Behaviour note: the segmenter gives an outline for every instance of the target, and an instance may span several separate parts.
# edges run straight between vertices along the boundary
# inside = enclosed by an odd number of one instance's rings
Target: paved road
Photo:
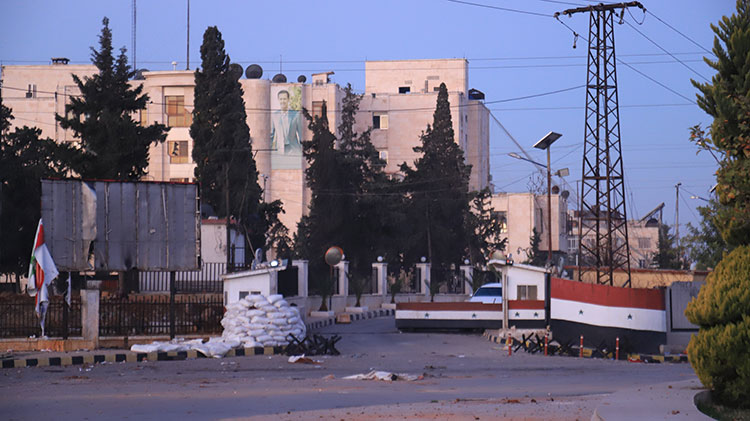
[[[438,333],[399,333],[390,317],[360,321],[349,325],[334,325],[320,330],[326,334],[338,333],[344,338],[337,344],[342,356],[314,358],[323,361],[318,365],[289,364],[284,356],[266,356],[96,365],[84,367],[6,369],[0,372],[0,406],[4,419],[16,420],[37,418],[41,414],[59,419],[246,419],[405,419],[588,419],[606,395],[619,390],[696,378],[688,364],[636,364],[623,362],[518,354],[508,357],[506,351],[476,334]],[[421,380],[410,382],[385,382],[341,379],[347,376],[371,371],[380,370],[426,376]]]

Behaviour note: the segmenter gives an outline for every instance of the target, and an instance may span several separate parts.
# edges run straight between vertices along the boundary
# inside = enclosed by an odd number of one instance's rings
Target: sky
[[[496,191],[528,192],[535,165],[509,157],[508,153],[522,153],[507,133],[537,162],[547,162],[545,153],[531,147],[550,130],[564,135],[551,148],[553,171],[567,167],[571,173],[561,182],[574,199],[582,171],[588,13],[554,19],[554,12],[596,3],[588,0],[388,0],[370,1],[334,0],[304,1],[136,0],[136,67],[157,70],[187,68],[187,5],[190,9],[189,51],[190,69],[199,66],[201,37],[208,26],[218,26],[230,58],[244,67],[255,62],[264,68],[264,78],[270,78],[281,70],[291,81],[302,75],[334,70],[333,81],[343,86],[350,82],[356,91],[364,91],[364,61],[371,60],[466,58],[469,62],[469,87],[484,92],[490,113],[490,169]],[[709,126],[712,119],[695,104],[696,91],[690,79],[706,82],[716,73],[702,59],[712,57],[714,34],[710,26],[735,10],[734,0],[644,0],[646,12],[632,7],[615,29],[619,105],[628,219],[640,218],[664,201],[664,223],[675,224],[676,184],[680,182],[679,218],[682,234],[688,221],[694,225],[700,220],[696,209],[709,197],[717,165],[712,157],[689,142],[689,128],[695,125]],[[114,47],[125,47],[133,63],[133,0],[3,0],[0,9],[0,65],[49,64],[51,57],[68,57],[73,64],[90,64],[90,47],[97,47],[102,18],[109,17]],[[574,32],[581,35],[574,44]]]

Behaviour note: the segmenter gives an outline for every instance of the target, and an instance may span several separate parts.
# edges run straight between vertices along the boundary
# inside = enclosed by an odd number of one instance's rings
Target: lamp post
[[[532,160],[522,157],[515,153],[509,153],[508,155],[514,158],[529,162],[541,167],[546,167],[547,173],[547,188],[548,228],[548,257],[547,264],[551,266],[552,260],[552,220],[551,197],[551,177],[550,146],[563,135],[552,131],[548,133],[534,145],[534,148],[545,150],[547,151],[547,165],[542,164]],[[569,174],[569,172],[566,168],[557,172],[558,175],[563,176]]]
[[[547,194],[548,216],[548,259],[547,264],[552,265],[552,220],[551,197],[551,173],[550,150],[551,145],[562,136],[561,134],[551,131],[547,134],[534,145],[534,148],[545,150],[547,151],[547,177],[548,185]]]

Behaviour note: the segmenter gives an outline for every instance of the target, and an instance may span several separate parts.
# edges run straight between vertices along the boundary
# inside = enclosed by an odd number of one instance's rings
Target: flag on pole
[[[40,305],[42,302],[49,301],[48,296],[48,285],[56,278],[59,273],[46,245],[44,241],[44,229],[42,219],[40,219],[36,233],[31,258],[28,279],[28,290],[31,295],[36,295],[36,313],[40,314]]]

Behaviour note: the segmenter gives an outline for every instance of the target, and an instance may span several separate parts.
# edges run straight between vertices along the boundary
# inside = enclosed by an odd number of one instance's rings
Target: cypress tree
[[[241,85],[238,80],[238,75],[230,70],[230,57],[226,54],[224,41],[218,27],[207,27],[200,50],[202,62],[200,69],[195,71],[195,104],[190,132],[193,142],[192,158],[196,165],[194,174],[200,185],[202,200],[211,205],[220,217],[233,216],[239,224],[238,228],[248,236],[252,248],[265,248],[272,244],[287,249],[285,238],[286,230],[278,219],[278,213],[283,211],[280,202],[261,203],[262,190],[258,182],[258,173],[252,150],[252,146]],[[266,237],[270,231],[273,237]]]
[[[447,281],[447,275],[451,265],[459,266],[467,251],[467,238],[464,228],[470,200],[468,185],[471,167],[465,163],[463,152],[455,142],[447,88],[443,82],[439,90],[433,122],[421,136],[421,146],[415,147],[414,151],[423,155],[414,162],[414,169],[403,163],[400,170],[405,174],[403,185],[410,195],[407,212],[408,225],[411,229],[407,255],[407,262],[416,262],[420,255],[427,257],[431,264],[431,281],[441,283]]]
[[[55,115],[63,129],[71,129],[80,143],[80,150],[71,157],[70,168],[83,178],[119,180],[137,180],[145,175],[149,160],[149,149],[152,144],[163,142],[166,138],[167,129],[164,125],[158,124],[143,126],[132,118],[138,112],[144,109],[149,100],[148,95],[142,93],[142,84],[134,87],[128,83],[135,74],[128,64],[125,47],[121,48],[117,58],[113,57],[112,34],[108,25],[109,21],[105,16],[99,40],[100,47],[98,51],[92,47],[92,63],[98,68],[98,73],[82,79],[73,74],[73,79],[82,93],[79,97],[73,96],[65,107],[66,116]]]

